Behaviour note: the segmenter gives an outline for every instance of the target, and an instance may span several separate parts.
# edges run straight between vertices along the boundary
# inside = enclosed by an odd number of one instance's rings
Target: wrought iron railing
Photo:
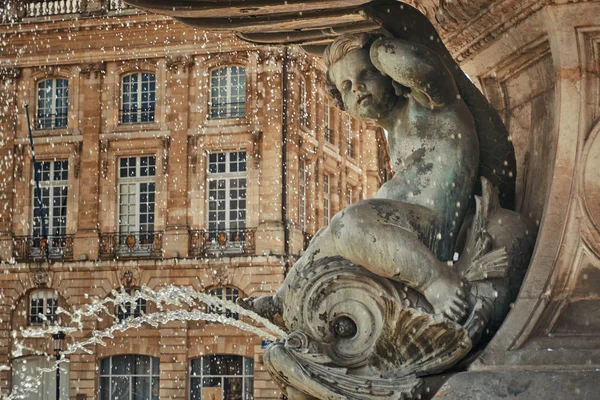
[[[245,117],[246,111],[246,102],[237,102],[235,103],[227,103],[209,104],[209,117],[212,119],[237,118]]]
[[[255,249],[255,229],[210,230],[190,230],[189,237],[189,257],[216,257],[224,255],[253,254]]]
[[[76,14],[82,12],[82,0],[56,0],[54,1],[45,0],[41,1],[28,1],[22,5],[25,17],[34,17],[58,15],[71,14]]]
[[[100,239],[99,258],[104,259],[142,258],[161,258],[163,253],[163,242],[162,244],[163,234],[162,230],[152,232],[138,232],[116,233],[100,233]]]
[[[54,260],[61,259],[65,260],[73,258],[73,241],[74,235],[57,235],[44,238],[37,236],[19,236],[13,237],[13,255],[16,261],[26,262],[29,261],[40,261],[47,258]]]
[[[333,133],[331,128],[327,127],[325,127],[324,130],[324,137],[327,142],[333,144]]]

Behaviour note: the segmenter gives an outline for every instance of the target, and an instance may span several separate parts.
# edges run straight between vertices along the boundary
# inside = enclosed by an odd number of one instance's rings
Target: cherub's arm
[[[451,74],[439,56],[429,48],[419,44],[394,38],[383,37],[373,43],[370,50],[370,57],[373,64],[378,70],[389,76],[398,83],[406,87],[410,88],[412,96],[420,103],[429,108],[438,108],[450,104],[458,98],[458,91]]]

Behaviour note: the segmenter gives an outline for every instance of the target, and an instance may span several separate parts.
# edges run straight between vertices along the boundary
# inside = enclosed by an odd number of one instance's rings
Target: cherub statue
[[[395,176],[378,190],[376,198],[358,202],[339,212],[328,226],[319,231],[274,296],[244,300],[242,304],[280,323],[292,333],[286,343],[273,344],[264,357],[272,376],[295,398],[365,398],[413,395],[419,382],[410,374],[425,375],[444,370],[464,357],[480,339],[486,328],[494,330],[505,315],[526,269],[533,244],[534,228],[519,214],[500,207],[498,191],[491,182],[506,188],[504,202],[509,204],[514,193],[514,170],[501,172],[502,166],[515,166],[511,151],[506,150],[507,132],[487,103],[467,105],[477,97],[462,77],[459,86],[450,56],[438,50],[437,34],[426,38],[436,44],[430,47],[415,40],[406,40],[384,29],[382,34],[356,34],[339,37],[324,52],[329,90],[340,107],[356,118],[375,123],[388,131],[388,148]],[[391,13],[378,10],[376,5],[366,13],[384,24]],[[417,11],[403,5],[402,21],[413,15]],[[476,216],[466,217],[475,196]],[[482,196],[475,195],[481,173]],[[485,121],[485,112],[496,117]],[[453,263],[455,252],[461,259]]]

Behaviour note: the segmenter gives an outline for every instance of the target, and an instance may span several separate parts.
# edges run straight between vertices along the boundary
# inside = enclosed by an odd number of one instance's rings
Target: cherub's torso
[[[388,134],[388,149],[392,167],[395,172],[395,176],[378,190],[377,197],[391,199],[422,206],[435,211],[441,221],[456,221],[455,226],[459,227],[461,221],[456,220],[457,202],[461,203],[463,211],[469,200],[476,177],[479,155],[476,130],[470,112],[462,100],[458,100],[452,104],[440,109],[428,110],[411,97],[394,116],[394,122]],[[463,212],[459,212],[459,219],[462,219]]]

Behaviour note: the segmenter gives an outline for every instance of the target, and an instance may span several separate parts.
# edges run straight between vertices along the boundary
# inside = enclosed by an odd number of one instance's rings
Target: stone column
[[[77,218],[77,231],[75,235],[73,254],[74,260],[87,259],[97,259],[99,248],[99,169],[99,143],[101,128],[101,111],[102,103],[101,98],[103,77],[105,70],[105,64],[101,62],[81,66],[79,106],[79,124],[83,139],[80,144],[76,143],[76,154],[78,153],[79,162],[72,166],[79,186],[79,196],[78,200],[79,206]]]
[[[276,55],[260,61],[262,70],[261,77],[259,84],[263,89],[264,96],[258,112],[258,120],[262,122],[263,135],[259,177],[259,218],[256,239],[256,253],[261,254],[265,253],[282,254],[284,249],[284,228],[282,222],[282,178],[281,174],[282,156],[282,85],[283,55]],[[288,137],[290,136],[288,120]]]
[[[187,399],[186,389],[188,386],[188,353],[187,322],[170,322],[167,326],[161,327],[159,343],[160,350],[160,382],[159,397],[164,399],[179,400],[183,400]]]
[[[21,73],[20,69],[15,68],[13,69],[4,69],[0,75],[0,102],[3,106],[0,109],[0,141],[2,145],[0,148],[0,203],[6,206],[0,208],[0,260],[5,261],[12,257],[12,207],[14,176],[22,166],[22,156],[18,158],[15,152],[22,155],[22,148],[14,149],[14,141],[16,133],[17,116],[16,103],[16,85]]]
[[[192,57],[186,56],[178,56],[176,57],[168,57],[166,63],[167,70],[166,79],[166,119],[170,132],[170,137],[164,144],[162,151],[168,153],[164,160],[168,161],[167,172],[167,204],[166,227],[163,244],[166,257],[186,257],[188,253],[188,239],[187,210],[188,194],[187,190],[188,148],[188,139],[187,134],[189,122],[188,108],[190,72],[194,62]]]

